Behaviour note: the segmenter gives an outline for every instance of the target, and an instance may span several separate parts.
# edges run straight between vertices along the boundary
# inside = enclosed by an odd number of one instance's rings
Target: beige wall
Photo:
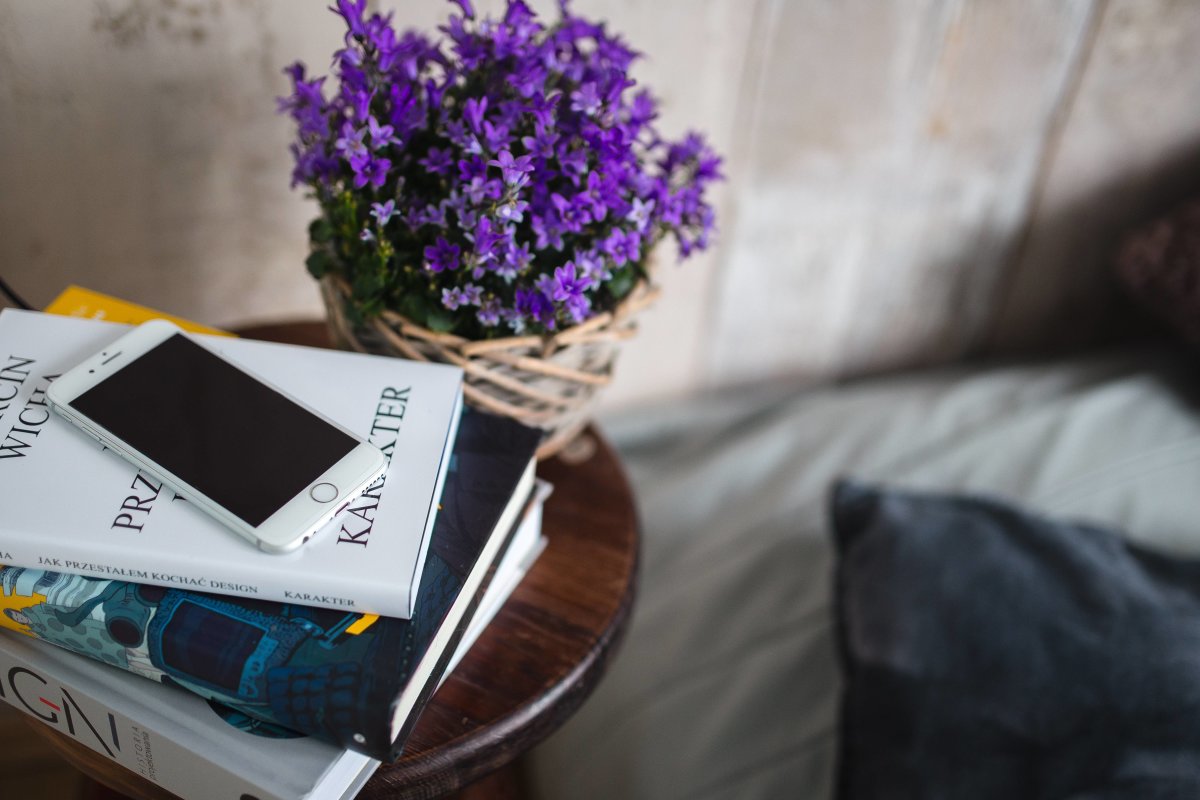
[[[661,269],[664,296],[623,358],[610,405],[783,374],[822,377],[1106,335],[1123,310],[1107,276],[1107,258],[1121,230],[1197,188],[1200,171],[1200,4],[1130,0],[1044,2],[815,0],[576,0],[577,10],[606,19],[647,55],[637,74],[665,100],[664,129],[702,128],[728,157],[719,249],[699,259]],[[72,281],[218,325],[318,315],[318,296],[302,265],[310,203],[289,188],[288,123],[274,113],[274,97],[287,89],[280,68],[298,58],[321,69],[341,34],[325,3],[284,0],[0,0],[0,273],[38,305]],[[448,8],[439,0],[386,3],[402,23],[431,28]]]

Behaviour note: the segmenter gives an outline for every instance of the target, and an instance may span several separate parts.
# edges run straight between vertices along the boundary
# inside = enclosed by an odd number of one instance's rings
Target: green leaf
[[[361,325],[365,322],[365,316],[359,305],[353,302],[347,302],[344,307],[347,319],[352,327],[357,327]]]
[[[375,271],[370,269],[362,270],[361,265],[353,281],[353,292],[356,299],[364,305],[372,301],[378,301],[383,285],[382,277]]]
[[[619,299],[624,297],[633,288],[636,278],[634,271],[628,267],[615,273],[608,287],[614,298]]]
[[[453,317],[443,309],[433,309],[427,312],[425,326],[434,332],[443,333],[451,331],[455,325],[455,321]]]
[[[313,243],[320,244],[328,243],[332,239],[334,231],[332,224],[324,217],[318,217],[311,222],[308,230],[310,239]]]
[[[331,271],[334,265],[333,260],[325,249],[318,249],[310,253],[306,260],[306,266],[309,272],[314,278],[319,279]]]
[[[436,313],[437,309],[430,303],[424,295],[416,292],[407,292],[401,298],[399,304],[400,313],[415,323],[424,327],[429,327],[429,317],[431,312]]]

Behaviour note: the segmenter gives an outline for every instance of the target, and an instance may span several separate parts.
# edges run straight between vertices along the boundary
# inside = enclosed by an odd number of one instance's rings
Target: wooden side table
[[[579,464],[568,464],[558,458],[539,464],[538,474],[555,485],[545,508],[543,528],[549,544],[504,607],[425,708],[399,762],[383,765],[359,795],[360,800],[395,800],[449,796],[489,798],[521,796],[514,760],[559,727],[580,705],[601,678],[624,633],[634,601],[639,544],[636,510],[630,488],[615,452],[593,429],[584,434],[593,438],[596,452]],[[175,796],[32,719],[28,723],[71,763],[108,789],[94,787],[91,798],[113,798],[112,789],[139,800],[159,800]],[[321,322],[252,327],[240,332],[250,338],[327,346],[329,341]]]

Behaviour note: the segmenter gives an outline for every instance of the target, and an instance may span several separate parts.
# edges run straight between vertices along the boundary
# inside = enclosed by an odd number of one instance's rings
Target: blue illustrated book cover
[[[382,760],[396,759],[418,712],[433,691],[532,491],[534,456],[540,433],[512,421],[468,409],[463,412],[413,616],[409,620],[173,589],[16,567],[0,567],[2,625],[163,683],[178,686],[258,720],[312,735]]]

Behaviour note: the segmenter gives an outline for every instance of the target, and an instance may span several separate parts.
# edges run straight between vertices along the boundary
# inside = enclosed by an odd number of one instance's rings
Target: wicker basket
[[[334,340],[343,349],[458,365],[465,371],[464,399],[473,406],[489,412],[504,415],[545,431],[537,457],[551,457],[574,439],[588,421],[597,392],[610,382],[613,364],[622,342],[636,333],[635,316],[655,300],[659,289],[646,282],[637,285],[614,312],[607,312],[553,335],[519,336],[488,340],[470,340],[454,335],[433,332],[389,310],[360,327],[352,326],[344,313],[351,294],[348,284],[338,276],[326,275],[320,283]]]

